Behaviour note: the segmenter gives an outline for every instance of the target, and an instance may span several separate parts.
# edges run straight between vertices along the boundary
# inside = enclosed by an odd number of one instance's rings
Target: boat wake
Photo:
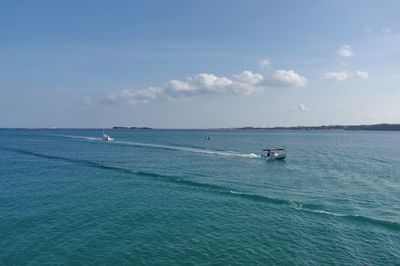
[[[74,139],[89,140],[102,140],[102,138],[100,137],[89,137],[85,136],[69,135],[54,135],[58,137],[70,138]]]
[[[261,158],[261,155],[253,153],[243,153],[231,151],[222,151],[206,149],[194,147],[181,146],[169,145],[159,144],[145,143],[125,141],[114,140],[111,142],[106,143],[108,144],[121,145],[141,147],[157,149],[171,150],[178,151],[194,153],[198,153],[212,155],[216,155],[230,157],[255,158]],[[101,138],[81,136],[63,135],[57,135],[62,137],[78,139],[94,141],[101,141]]]
[[[220,151],[207,149],[190,147],[182,146],[176,146],[170,145],[156,144],[142,143],[123,141],[115,141],[113,142],[117,144],[121,144],[151,148],[160,149],[172,150],[179,151],[197,153],[226,156],[233,157],[254,158],[261,158],[261,156],[254,153],[243,153],[231,151]]]
[[[265,202],[281,205],[285,205],[290,207],[296,210],[312,214],[336,217],[350,221],[367,224],[379,226],[392,230],[400,231],[400,223],[395,221],[385,220],[368,217],[355,214],[348,214],[338,213],[321,209],[314,206],[310,206],[293,201],[289,200],[276,198],[272,198],[267,196],[253,194],[243,193],[235,191],[230,191],[231,194],[240,197],[245,198],[249,200]]]
[[[60,161],[79,164],[99,169],[111,171],[154,179],[159,181],[183,185],[195,188],[207,189],[211,193],[216,193],[221,195],[239,198],[252,201],[285,206],[293,209],[299,211],[316,215],[321,215],[333,217],[340,219],[344,219],[348,221],[383,227],[392,230],[400,231],[400,223],[396,221],[385,220],[368,217],[355,214],[347,214],[337,213],[325,210],[320,206],[303,204],[286,199],[275,198],[262,195],[246,193],[231,190],[227,187],[219,185],[189,180],[180,177],[141,171],[137,171],[126,168],[108,165],[92,161],[45,154],[24,150],[12,148],[0,147],[1,150],[18,153],[24,155],[33,156],[45,159]]]

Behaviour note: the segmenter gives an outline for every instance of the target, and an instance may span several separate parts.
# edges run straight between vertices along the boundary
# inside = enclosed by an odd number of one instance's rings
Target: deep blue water
[[[108,131],[116,140],[107,143],[100,140],[101,131],[89,130],[0,130],[0,265],[49,264],[115,265],[120,264],[205,265],[209,264],[318,265],[400,265],[400,132],[274,132],[240,131],[175,131],[159,130],[137,131]],[[267,161],[259,157],[261,149],[270,146],[285,147],[289,153],[286,161]],[[207,135],[213,136],[213,141],[204,140]]]

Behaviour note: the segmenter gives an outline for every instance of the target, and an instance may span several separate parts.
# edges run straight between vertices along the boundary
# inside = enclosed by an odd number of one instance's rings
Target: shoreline
[[[127,127],[115,126],[111,128],[71,128],[41,127],[37,128],[21,127],[13,127],[15,128],[3,127],[5,128],[0,127],[0,130],[24,130],[28,131],[43,130],[104,130],[102,129],[117,131],[150,131],[155,130],[198,131],[330,131],[328,132],[337,131],[400,131],[400,124],[393,124],[381,123],[383,124],[359,125],[327,125],[317,126],[302,126],[280,127],[253,127],[249,126],[243,127],[221,128],[162,128],[140,127]]]

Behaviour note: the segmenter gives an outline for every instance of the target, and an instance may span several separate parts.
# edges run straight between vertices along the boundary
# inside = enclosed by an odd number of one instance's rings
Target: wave
[[[270,197],[262,195],[245,193],[237,191],[235,191],[223,186],[188,180],[177,176],[165,175],[142,171],[137,171],[126,168],[111,166],[86,160],[69,158],[58,156],[42,154],[30,151],[12,148],[0,147],[3,150],[18,153],[24,155],[28,155],[46,159],[75,163],[91,167],[139,176],[149,177],[158,180],[194,187],[207,189],[211,192],[229,196],[242,198],[248,200],[273,204],[283,205],[298,211],[310,213],[317,215],[322,215],[336,217],[350,221],[369,224],[383,227],[392,230],[400,231],[400,223],[395,221],[382,220],[359,215],[343,214],[320,209],[318,209],[316,205],[308,205],[289,200]]]
[[[400,230],[400,224],[399,222],[386,220],[378,219],[373,218],[360,215],[353,215],[337,213],[332,212],[324,210],[317,210],[306,208],[302,208],[302,210],[308,212],[318,214],[331,216],[340,217],[344,219],[351,220],[356,222],[372,224],[372,225],[376,225],[384,227],[388,229],[396,230]]]
[[[318,215],[333,216],[352,221],[380,226],[393,230],[400,230],[400,222],[379,219],[358,215],[345,214],[341,213],[337,213],[325,210],[317,209],[312,208],[311,205],[306,205],[296,202],[289,200],[274,198],[269,197],[255,194],[251,194],[243,193],[235,191],[230,191],[231,194],[237,196],[251,200],[255,201],[259,201],[271,203],[275,204],[286,205],[296,210],[310,213]]]
[[[107,144],[120,145],[133,146],[149,148],[169,150],[187,152],[205,154],[212,155],[216,155],[230,157],[254,158],[261,158],[261,155],[253,153],[243,153],[231,151],[224,151],[205,149],[196,147],[192,147],[176,145],[169,145],[159,144],[145,143],[125,141],[113,140],[115,141],[107,142]],[[63,137],[79,139],[88,140],[101,140],[101,138],[83,136],[61,135],[57,135]]]
[[[46,159],[74,163],[105,170],[111,170],[116,172],[132,174],[138,176],[144,176],[149,177],[160,180],[176,183],[188,185],[195,187],[200,187],[212,189],[224,189],[224,187],[207,183],[203,183],[194,181],[186,180],[179,177],[168,175],[162,175],[154,173],[141,171],[137,171],[126,168],[106,165],[100,163],[87,160],[70,158],[52,155],[48,155],[44,154],[20,149],[10,148],[1,147],[0,149],[11,152],[20,153],[18,154],[33,156]]]
[[[387,164],[391,164],[394,162],[392,162],[385,160],[377,158],[371,157],[365,157],[365,158],[370,160],[372,161],[379,162]]]

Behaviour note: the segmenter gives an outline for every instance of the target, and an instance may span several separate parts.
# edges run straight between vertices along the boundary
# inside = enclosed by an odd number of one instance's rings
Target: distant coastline
[[[359,125],[333,125],[311,126],[295,126],[285,127],[281,126],[273,127],[256,127],[248,126],[242,127],[220,128],[189,128],[185,129],[173,128],[165,128],[139,127],[135,127],[115,126],[111,128],[104,128],[110,130],[162,130],[210,130],[233,131],[275,131],[400,131],[400,124],[395,124],[381,123],[383,124]],[[58,128],[54,127],[48,128],[26,128],[22,127],[10,128],[5,128],[0,128],[0,129],[7,130],[13,130],[17,129],[22,130],[71,130],[75,129],[86,130],[100,130],[103,128]]]
[[[368,131],[400,131],[400,124],[392,124],[382,123],[384,124],[361,125],[334,125],[312,126],[303,126],[281,127],[273,127],[269,128],[257,127],[241,127],[235,129],[242,130],[294,130],[298,131],[309,130],[338,130],[361,131],[359,130]]]
[[[400,131],[400,124],[374,124],[370,125],[340,125],[306,126],[302,126],[280,127],[253,127],[249,126],[245,127],[227,128],[220,128],[198,129],[187,129],[190,130],[289,130],[293,131],[314,130],[346,130],[355,131],[359,130],[372,131]],[[147,127],[128,127],[114,126],[113,129],[118,130],[151,130],[155,128]]]

